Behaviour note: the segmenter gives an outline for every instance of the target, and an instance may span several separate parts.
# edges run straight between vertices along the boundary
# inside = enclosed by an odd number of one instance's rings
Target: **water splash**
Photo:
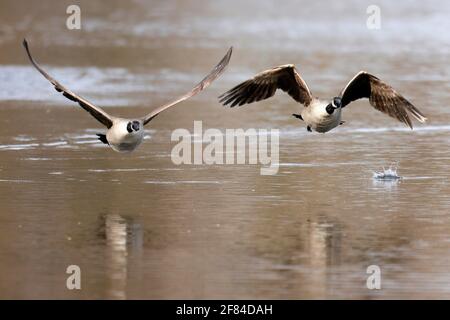
[[[398,174],[398,164],[392,164],[386,169],[384,166],[382,171],[374,171],[373,174],[373,179],[378,180],[390,181],[395,180],[399,180],[403,178]]]

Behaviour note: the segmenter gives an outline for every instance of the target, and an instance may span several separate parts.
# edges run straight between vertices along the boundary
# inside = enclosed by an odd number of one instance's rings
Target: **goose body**
[[[287,64],[264,71],[245,81],[219,96],[220,102],[231,107],[239,106],[270,98],[275,94],[276,90],[280,89],[287,93],[297,102],[303,105],[300,114],[292,114],[297,118],[304,121],[308,130],[323,133],[327,132],[344,123],[342,116],[343,109],[353,101],[364,98],[368,98],[371,105],[378,110],[413,128],[409,114],[422,123],[427,119],[417,108],[387,84],[378,78],[364,71],[358,72],[348,83],[339,95],[330,100],[322,100],[313,96],[305,81],[304,81],[293,64]]]
[[[326,109],[330,102],[314,99],[308,108],[303,108],[301,111],[301,115],[306,125],[311,129],[317,132],[324,133],[329,131],[338,126],[341,122],[342,109],[338,108],[331,113],[332,114],[328,113]]]
[[[144,136],[143,122],[139,120],[133,120],[118,118],[114,120],[113,126],[107,131],[106,136],[106,140],[113,150],[119,152],[129,152],[133,151],[142,143]],[[130,121],[131,123],[131,133],[130,130]]]
[[[30,52],[27,41],[25,39],[23,43],[29,59],[32,65],[54,86],[55,90],[61,93],[70,100],[78,103],[80,107],[87,111],[96,119],[107,128],[106,134],[97,134],[99,140],[108,145],[115,151],[122,152],[130,152],[136,149],[142,143],[144,135],[144,126],[157,116],[161,112],[197,94],[208,86],[218,77],[223,73],[230,60],[232,52],[232,47],[210,73],[190,91],[170,102],[155,109],[145,116],[141,118],[131,119],[121,118],[110,115],[101,108],[93,104],[65,87],[52,77],[41,67],[37,63],[33,58]]]

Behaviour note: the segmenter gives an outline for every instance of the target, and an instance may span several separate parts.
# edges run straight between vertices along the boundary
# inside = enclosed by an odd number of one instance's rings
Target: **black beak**
[[[342,107],[342,105],[341,98],[336,97],[336,98],[333,99],[333,101],[332,105],[337,109]]]

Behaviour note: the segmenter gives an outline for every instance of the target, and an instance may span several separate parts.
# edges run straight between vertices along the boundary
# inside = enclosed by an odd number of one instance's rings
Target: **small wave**
[[[360,162],[335,162],[333,163],[280,163],[279,166],[282,167],[303,167],[307,168],[314,167],[334,167],[348,165],[361,165],[366,163]]]
[[[54,142],[42,143],[42,146],[48,147],[59,146],[63,145],[67,145],[67,142],[65,141],[58,141]]]
[[[36,140],[36,138],[28,136],[23,135],[19,135],[19,136],[13,138],[14,140],[22,142],[28,142]]]
[[[366,133],[389,132],[397,132],[420,133],[424,133],[440,131],[450,131],[450,125],[431,125],[429,126],[416,126],[413,131],[407,127],[377,127],[369,128],[371,127],[353,128],[339,128],[339,133],[352,133],[350,134],[359,133]],[[281,131],[281,135],[287,137],[307,136],[312,134],[303,129],[294,128],[296,129],[287,129]],[[312,133],[316,136],[317,134]]]
[[[0,179],[0,182],[5,182],[22,183],[30,183],[34,182],[33,180],[19,179]]]
[[[364,128],[346,129],[342,129],[343,132],[349,131],[355,133],[360,133],[383,132],[391,131],[398,132],[411,132],[411,128],[405,127],[383,127],[379,128]],[[434,125],[432,126],[420,126],[414,127],[414,129],[412,132],[420,132],[443,131],[450,131],[450,125]]]
[[[27,158],[23,158],[20,160],[35,161],[45,161],[56,160],[53,158],[37,157],[31,157]]]
[[[144,183],[149,184],[221,184],[221,182],[217,181],[200,181],[196,180],[180,181],[167,181],[151,180],[147,180],[149,181],[144,181]]]
[[[0,145],[0,150],[19,150],[34,149],[34,148],[39,146],[39,144],[35,143],[31,143],[33,144],[14,144],[4,145]]]
[[[150,184],[174,184],[177,182],[169,181],[146,181],[143,183]]]
[[[88,169],[89,172],[95,172],[99,173],[106,172],[129,172],[148,171],[155,171],[160,169],[152,168],[119,168],[117,169]]]
[[[75,135],[67,134],[67,138],[68,137],[71,139],[77,140],[86,139],[92,139],[96,137],[95,135],[91,134],[79,134]],[[87,129],[86,132],[92,131],[92,129]],[[94,131],[98,131],[100,130],[96,130]]]
[[[101,142],[97,139],[95,140],[87,140],[75,141],[75,144],[94,144],[99,143]]]

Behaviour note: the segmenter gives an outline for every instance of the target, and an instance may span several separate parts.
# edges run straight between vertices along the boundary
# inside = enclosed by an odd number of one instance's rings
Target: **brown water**
[[[81,1],[82,29],[74,32],[65,28],[67,1],[2,1],[0,10],[0,298],[370,298],[450,298],[450,130],[449,3],[444,1],[392,3],[380,0],[382,25],[380,30],[366,29],[366,8],[372,1],[347,2],[346,6],[317,1],[313,4],[294,1],[273,2],[250,1],[135,1],[125,4],[121,1]],[[303,125],[289,115],[299,108],[283,93],[270,100],[235,110],[223,109],[215,98],[225,90],[267,67],[295,62],[315,95],[329,97],[335,95],[358,70],[365,69],[386,80],[423,110],[430,120],[412,131],[370,108],[367,101],[358,102],[345,110],[345,125],[324,135],[307,133]],[[119,116],[143,115],[150,109],[189,89],[217,62],[231,44],[236,48],[228,71],[205,92],[159,116],[149,125],[146,140],[136,152],[126,155],[116,153],[96,141],[95,133],[105,131],[94,119],[59,95],[27,62],[20,41],[26,35],[38,60],[62,83]],[[261,176],[259,165],[173,165],[170,154],[174,144],[169,137],[176,128],[193,129],[193,120],[203,120],[203,128],[274,128],[280,130],[280,172],[275,176]],[[377,181],[372,178],[373,171],[397,162],[401,181]],[[81,291],[66,289],[66,267],[73,264],[81,266]],[[366,267],[378,264],[382,274],[382,290],[366,289]]]

